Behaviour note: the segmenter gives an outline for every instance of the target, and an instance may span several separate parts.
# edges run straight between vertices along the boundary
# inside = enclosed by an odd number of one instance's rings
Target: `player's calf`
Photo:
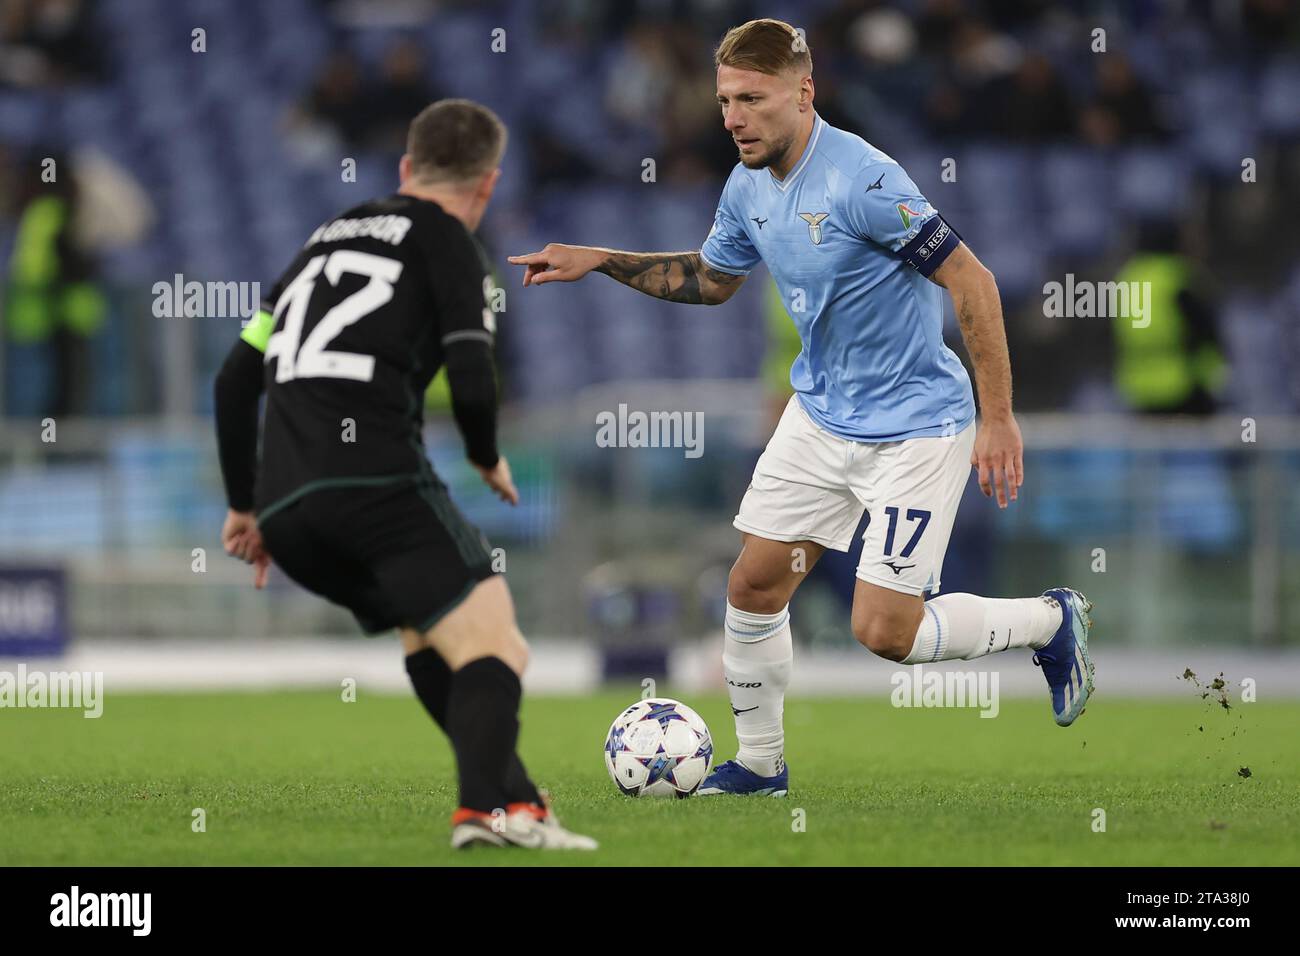
[[[443,732],[447,733],[447,712],[453,675],[451,669],[434,648],[425,642],[423,634],[409,629],[403,629],[403,646],[406,651],[405,667],[416,695],[433,721]],[[511,803],[544,804],[540,793],[529,777],[517,750],[507,767],[506,792]]]
[[[852,628],[854,636],[863,646],[878,656],[896,662],[904,662],[913,648],[924,611],[921,600],[917,596],[914,607],[906,606],[888,610],[864,610],[855,602],[852,618]]]
[[[1017,648],[1036,650],[1045,646],[1062,625],[1061,608],[1053,597],[1001,599],[962,593],[943,594],[924,602],[920,596],[890,590],[859,579],[853,613],[854,632],[859,641],[880,656],[906,664],[925,663],[961,659],[970,660],[989,654]]]
[[[737,759],[718,766],[701,787],[700,794],[773,792],[777,778],[784,794],[788,777],[784,765],[783,703],[792,668],[793,646],[789,620],[788,602],[807,570],[821,553],[821,547],[809,542],[779,542],[746,534],[743,549],[729,576],[723,655],[724,672],[739,744]],[[792,553],[798,548],[805,556],[805,562],[792,562]],[[729,776],[726,767],[738,772]]]
[[[453,670],[446,705],[445,728],[455,751],[459,775],[460,809],[486,815],[504,808],[513,801],[509,781],[519,730],[518,713],[522,690],[519,677],[527,661],[527,647],[515,623],[513,606],[503,578],[495,576],[477,584],[466,599],[425,633],[426,640]]]

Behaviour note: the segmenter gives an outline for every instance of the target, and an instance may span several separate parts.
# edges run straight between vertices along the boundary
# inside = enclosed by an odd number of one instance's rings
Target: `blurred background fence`
[[[1300,630],[1300,430],[1292,420],[1265,418],[1253,423],[1254,441],[1243,441],[1243,420],[1225,416],[1189,421],[1048,415],[1024,415],[1027,479],[1019,502],[1001,512],[979,494],[972,475],[944,569],[943,590],[1003,595],[1033,593],[1058,580],[1084,587],[1104,611],[1108,642],[1151,648],[1210,642],[1262,648],[1296,643]],[[543,410],[511,414],[503,440],[523,495],[517,510],[497,503],[462,460],[458,438],[448,424],[428,429],[435,464],[466,511],[498,547],[529,634],[660,644],[699,638],[719,628],[726,574],[739,539],[728,521],[766,437],[762,391],[749,383],[647,383],[631,388],[595,388]],[[81,638],[352,635],[355,623],[276,575],[266,593],[252,590],[248,569],[221,552],[218,533],[225,509],[209,422],[59,421],[56,442],[43,442],[40,422],[9,421],[0,430],[0,563],[56,564],[69,570],[72,630]],[[602,448],[597,445],[597,414],[615,411],[619,402],[641,409],[685,409],[702,414],[704,455],[689,459],[681,448]],[[795,604],[799,640],[833,646],[852,641],[847,625],[854,556],[827,555]]]

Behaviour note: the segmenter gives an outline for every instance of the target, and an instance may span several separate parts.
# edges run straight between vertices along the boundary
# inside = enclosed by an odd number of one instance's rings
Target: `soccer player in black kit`
[[[494,572],[485,537],[461,515],[427,460],[422,439],[424,390],[441,366],[447,366],[453,410],[469,459],[495,494],[513,505],[518,499],[507,462],[496,446],[496,384],[492,350],[496,322],[486,300],[491,281],[473,236],[496,185],[507,132],[493,111],[467,100],[443,100],[430,105],[411,122],[397,194],[360,204],[315,230],[235,344],[215,382],[219,455],[230,509],[221,535],[226,551],[256,566],[256,586],[262,587],[272,558],[298,584],[350,610],[370,636],[398,628],[413,687],[425,708],[450,739],[458,765],[460,805],[452,817],[452,844],[594,850],[596,841],[561,828],[517,756],[518,711],[527,652],[504,578]],[[265,387],[266,405],[258,463],[258,402]]]

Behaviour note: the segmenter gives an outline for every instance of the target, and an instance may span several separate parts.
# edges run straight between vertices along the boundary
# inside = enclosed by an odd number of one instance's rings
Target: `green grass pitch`
[[[563,821],[603,842],[596,854],[449,850],[447,821],[456,798],[449,747],[413,698],[367,694],[362,688],[357,702],[343,702],[337,692],[110,695],[98,721],[64,710],[0,710],[0,865],[533,864],[877,865],[1080,864],[1224,865],[1300,863],[1299,702],[1237,704],[1230,712],[1197,698],[1139,701],[1096,699],[1073,729],[1054,726],[1046,701],[1003,701],[1000,717],[983,720],[975,710],[893,709],[885,699],[791,699],[786,712],[792,791],[789,798],[634,800],[619,794],[605,774],[600,747],[610,719],[638,696],[634,690],[526,700],[521,753],[538,781],[551,789]],[[689,696],[714,733],[720,760],[734,754],[732,722],[723,696]],[[193,809],[206,811],[206,832],[192,832]],[[1094,832],[1095,807],[1105,811],[1105,832]]]

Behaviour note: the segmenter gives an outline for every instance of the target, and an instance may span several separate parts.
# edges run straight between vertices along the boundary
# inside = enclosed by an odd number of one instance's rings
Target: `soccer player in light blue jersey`
[[[716,51],[718,103],[740,157],[724,188],[712,227],[699,252],[638,253],[556,244],[509,261],[526,266],[524,286],[574,280],[595,270],[650,295],[676,302],[714,304],[727,301],[760,259],[771,271],[803,346],[790,371],[794,393],[759,463],[733,524],[743,533],[743,547],[729,577],[723,660],[740,753],[714,770],[699,793],[786,795],[790,775],[784,758],[783,703],[793,658],[788,601],[826,547],[847,552],[864,510],[870,514],[857,575],[851,622],[855,638],[878,656],[908,664],[975,657],[1028,647],[1047,678],[1055,722],[1066,727],[1080,715],[1094,687],[1087,642],[1091,604],[1077,590],[1053,587],[1039,597],[1004,599],[958,593],[938,595],[942,562],[959,502],[973,465],[983,493],[1005,508],[1023,482],[1022,439],[1012,412],[1010,363],[996,281],[895,161],[859,137],[826,124],[815,112],[811,54],[797,30],[780,20],[753,20],[728,32]],[[978,384],[981,418],[977,429],[970,377],[942,338],[943,290],[951,297]]]

